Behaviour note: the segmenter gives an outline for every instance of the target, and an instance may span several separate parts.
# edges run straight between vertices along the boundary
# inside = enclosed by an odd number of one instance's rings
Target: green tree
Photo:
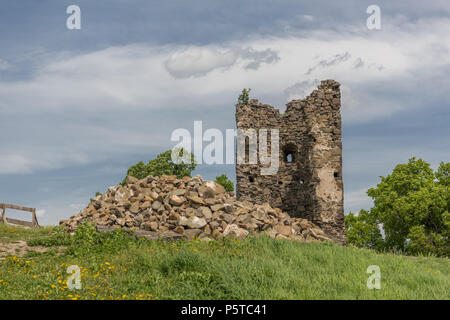
[[[383,245],[383,241],[380,229],[377,222],[376,217],[369,212],[361,209],[358,215],[352,213],[348,214],[345,218],[345,223],[347,234],[348,242],[358,247],[363,247],[377,249],[382,249]]]
[[[232,181],[228,179],[228,178],[225,173],[221,175],[216,177],[216,182],[223,186],[227,192],[231,192],[234,191],[234,185]]]
[[[440,165],[435,174],[436,178],[437,179],[439,184],[448,187],[450,187],[450,163],[447,163],[441,162]]]
[[[127,176],[131,176],[138,179],[142,179],[148,176],[175,175],[179,178],[186,176],[191,176],[191,172],[195,169],[197,164],[193,154],[182,148],[178,148],[173,151],[169,150],[159,154],[155,159],[151,160],[146,164],[141,161],[129,168],[127,172]],[[177,163],[172,160],[172,152],[180,158],[184,156],[190,161]],[[122,183],[125,184],[126,176]]]
[[[248,104],[249,100],[249,94],[251,90],[250,88],[246,89],[247,88],[244,88],[238,98],[237,106],[238,105],[244,105]]]
[[[391,174],[385,177],[380,177],[381,181],[376,188],[369,189],[367,193],[374,201],[374,206],[368,214],[370,221],[376,220],[376,224],[381,224],[385,233],[385,238],[382,245],[383,248],[414,254],[420,253],[424,254],[449,255],[449,214],[450,208],[449,163],[441,163],[436,172],[431,169],[429,164],[421,159],[417,159],[413,157],[405,164],[400,164],[396,166]],[[348,241],[364,244],[366,240],[362,239]],[[355,224],[351,216],[347,222]]]

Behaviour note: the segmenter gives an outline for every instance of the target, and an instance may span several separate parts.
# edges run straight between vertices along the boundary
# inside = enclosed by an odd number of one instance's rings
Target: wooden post
[[[39,226],[36,215],[36,209],[33,209],[32,214],[32,222],[34,227],[39,227]]]
[[[6,208],[4,206],[0,206],[4,209],[2,209],[2,214],[0,219],[0,223],[1,222],[5,223],[6,222],[5,220],[5,216]]]

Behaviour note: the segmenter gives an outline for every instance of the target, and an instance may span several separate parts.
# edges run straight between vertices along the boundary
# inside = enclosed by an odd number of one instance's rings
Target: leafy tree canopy
[[[396,166],[391,174],[385,177],[380,177],[381,181],[376,188],[370,188],[367,193],[374,201],[374,206],[369,212],[361,211],[359,217],[351,214],[346,217],[346,224],[349,242],[362,247],[374,247],[378,249],[397,250],[413,254],[432,254],[449,256],[450,252],[449,234],[450,222],[450,188],[449,183],[450,163],[442,162],[436,172],[431,169],[429,163],[413,157],[405,164],[400,164]],[[385,234],[385,238],[380,240],[375,229],[381,224]]]
[[[376,220],[373,215],[369,212],[361,209],[358,215],[351,213],[345,217],[345,221],[347,229],[347,234],[348,242],[358,247],[364,247],[376,249],[381,248],[383,239],[379,228]]]

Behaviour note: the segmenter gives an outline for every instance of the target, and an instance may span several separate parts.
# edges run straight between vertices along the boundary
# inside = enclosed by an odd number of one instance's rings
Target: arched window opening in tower
[[[293,144],[289,144],[285,146],[284,146],[282,150],[283,150],[283,154],[284,162],[287,163],[294,163],[296,159],[296,155],[297,149],[295,145]]]

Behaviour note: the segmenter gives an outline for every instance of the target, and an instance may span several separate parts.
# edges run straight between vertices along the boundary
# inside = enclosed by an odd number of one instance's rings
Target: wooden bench
[[[2,212],[0,218],[0,222],[21,225],[31,227],[39,227],[39,226],[36,215],[36,209],[32,208],[14,205],[8,204],[0,203],[0,209],[2,209]],[[10,218],[6,218],[5,216],[7,207],[9,209],[18,210],[22,211],[29,212],[32,214],[32,220],[31,222]]]

